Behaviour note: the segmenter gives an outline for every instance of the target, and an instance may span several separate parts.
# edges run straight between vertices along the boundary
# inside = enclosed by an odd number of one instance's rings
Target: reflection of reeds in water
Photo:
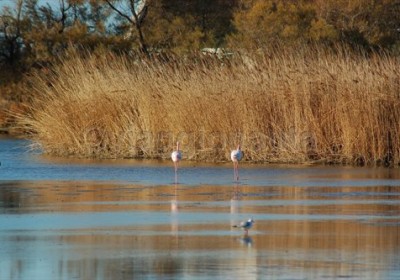
[[[142,258],[140,252],[151,250],[162,255],[168,254],[172,250],[189,252],[190,258],[183,257],[174,262],[169,258],[159,257],[156,261],[152,260],[146,263],[146,269],[163,272],[172,270],[195,269],[204,262],[204,252],[209,249],[225,252],[229,249],[232,254],[230,258],[217,258],[213,265],[225,272],[226,266],[243,268],[236,274],[245,277],[256,277],[262,267],[269,269],[277,268],[277,274],[287,270],[291,273],[316,277],[292,277],[296,278],[319,279],[325,275],[341,278],[352,276],[361,279],[382,279],[383,268],[387,265],[397,265],[400,247],[399,219],[400,203],[396,203],[399,199],[400,187],[383,186],[379,187],[263,187],[241,186],[232,193],[232,186],[203,186],[186,191],[179,191],[174,184],[150,188],[139,186],[67,182],[37,182],[33,183],[16,183],[8,187],[3,185],[1,189],[1,198],[16,200],[8,205],[19,205],[18,209],[10,210],[26,213],[30,211],[60,212],[129,211],[134,220],[135,211],[162,211],[170,213],[172,217],[179,212],[178,202],[205,202],[192,204],[190,211],[199,212],[226,213],[231,199],[241,192],[253,195],[239,197],[243,203],[232,213],[254,213],[260,216],[266,216],[266,220],[257,220],[257,234],[251,236],[254,242],[253,247],[242,246],[240,237],[184,235],[177,238],[178,242],[171,242],[170,231],[174,234],[179,232],[179,221],[172,220],[161,225],[146,226],[133,224],[128,227],[113,229],[106,227],[106,234],[100,229],[86,229],[78,234],[75,228],[72,235],[62,230],[63,257],[76,260],[76,255],[68,256],[64,246],[72,244],[72,249],[83,255],[88,253],[88,248],[104,249],[103,254],[94,251],[88,263],[76,262],[74,269],[83,271],[89,263],[97,269],[88,273],[92,276],[101,273],[105,275],[119,275],[115,265],[110,265],[109,255],[114,256],[125,250],[128,257],[136,256]],[[223,193],[225,204],[211,208],[205,205],[212,200],[203,193]],[[204,229],[204,225],[185,223],[184,230],[188,233]],[[152,200],[166,201],[164,204],[119,204],[114,202],[146,202]],[[331,220],[312,220],[318,214],[323,214]],[[392,214],[391,224],[385,224],[384,218]],[[154,235],[137,234],[138,231],[153,231]],[[174,196],[156,196],[161,194],[170,193],[173,187]],[[382,220],[368,219],[369,215],[382,217]],[[356,216],[356,219],[342,220],[347,216]],[[318,202],[312,206],[301,202]],[[289,215],[282,218],[273,214],[282,214]],[[376,273],[371,272],[371,267],[378,268]],[[98,266],[99,262],[104,262],[104,266]],[[12,196],[7,193],[19,193]],[[121,235],[118,230],[125,231]],[[225,231],[227,227],[220,227]]]
[[[359,222],[334,220],[330,221],[315,221],[305,220],[303,221],[271,221],[267,227],[270,232],[266,238],[257,238],[257,247],[265,248],[266,251],[272,252],[266,265],[272,266],[279,265],[294,267],[302,267],[304,271],[313,270],[320,275],[325,273],[330,275],[346,277],[355,275],[360,279],[383,279],[381,268],[392,264],[398,256],[400,245],[399,233],[397,227],[384,227],[377,225]],[[376,266],[376,274],[371,274],[370,268]]]
[[[400,203],[392,203],[400,200],[400,187],[396,186],[348,187],[270,187],[246,186],[248,185],[222,187],[217,185],[204,185],[189,192],[185,191],[179,193],[179,200],[189,202],[206,202],[215,198],[198,194],[202,192],[215,194],[226,199],[230,213],[260,213],[283,214],[328,214],[359,215],[364,214],[382,216],[392,215],[396,217],[400,211]],[[55,206],[61,211],[71,211],[76,212],[81,211],[126,210],[136,209],[141,210],[153,210],[162,209],[163,206],[143,203],[138,205],[122,204],[112,204],[116,201],[141,201],[145,202],[150,199],[162,200],[169,197],[160,196],[160,193],[171,193],[171,185],[160,186],[156,188],[147,186],[124,184],[113,184],[90,182],[25,182],[23,183],[10,183],[10,187],[2,186],[1,194],[9,205],[20,205],[20,207],[26,207],[28,212],[30,205],[34,208],[35,204]],[[263,201],[266,203],[255,205],[244,203],[237,203],[242,201]],[[222,210],[219,208],[206,208],[201,211]],[[192,209],[196,210],[202,204],[193,204]],[[314,205],[307,205],[307,202],[321,202]],[[383,200],[387,200],[391,203],[378,203]],[[283,204],[275,205],[274,201],[278,201]],[[182,185],[177,185],[176,191]],[[106,204],[107,200],[111,204]]]
[[[64,212],[129,211],[167,211],[172,214],[179,213],[179,202],[196,202],[192,204],[190,210],[198,212],[223,212],[227,210],[227,206],[232,214],[242,213],[291,215],[294,220],[287,220],[257,221],[257,232],[264,232],[273,234],[281,232],[285,234],[265,239],[257,240],[257,246],[262,243],[266,246],[307,248],[307,244],[317,248],[332,248],[336,247],[351,250],[370,244],[380,250],[391,250],[391,248],[399,248],[400,237],[398,228],[400,208],[400,203],[396,203],[400,198],[400,187],[395,186],[367,187],[269,187],[235,186],[232,193],[232,187],[208,186],[179,192],[178,185],[166,185],[155,188],[130,185],[115,185],[95,183],[63,182],[39,182],[29,183],[13,183],[10,187],[2,186],[0,195],[5,199],[10,207],[17,205],[19,210],[26,212],[38,210],[37,205],[41,205],[43,211],[54,210]],[[197,202],[209,202],[212,198],[198,193],[218,193],[226,198],[226,206],[205,207]],[[307,220],[315,215],[323,215],[332,221],[314,221]],[[170,204],[145,204],[149,199],[170,202]],[[334,217],[359,217],[359,219],[346,221]],[[172,187],[174,196],[159,196],[160,193],[171,193]],[[324,236],[333,233],[328,243]],[[251,196],[239,195],[250,192]],[[127,201],[137,203],[114,203]],[[312,233],[322,233],[315,237]],[[371,216],[378,217],[373,219],[367,219]],[[263,203],[250,203],[254,201]]]

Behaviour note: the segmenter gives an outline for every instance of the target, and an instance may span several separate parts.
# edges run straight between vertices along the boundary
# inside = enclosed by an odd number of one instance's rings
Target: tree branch
[[[123,13],[112,4],[109,0],[105,0],[105,1],[110,7],[110,8],[116,12],[121,16],[126,19],[132,24],[134,24],[133,20],[127,15]]]

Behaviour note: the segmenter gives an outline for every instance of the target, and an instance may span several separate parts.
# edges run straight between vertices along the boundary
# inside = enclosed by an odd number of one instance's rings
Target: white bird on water
[[[238,164],[239,162],[243,157],[243,153],[240,147],[240,145],[238,145],[236,150],[232,150],[231,153],[231,159],[234,165],[234,180],[239,180],[239,168]]]
[[[180,150],[179,149],[179,142],[177,142],[176,150],[172,152],[171,157],[172,161],[174,162],[175,174],[175,181],[177,181],[177,177],[178,165],[179,162],[182,158],[182,154]]]
[[[248,234],[248,230],[252,227],[255,222],[252,218],[250,218],[246,221],[244,221],[237,225],[233,225],[233,227],[237,228],[241,228],[245,230],[245,234],[247,235]]]

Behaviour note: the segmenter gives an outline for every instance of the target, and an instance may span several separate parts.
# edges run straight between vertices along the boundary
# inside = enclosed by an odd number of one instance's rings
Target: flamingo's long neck
[[[177,151],[179,151],[179,142],[177,142]]]
[[[240,145],[238,145],[237,148],[238,151],[240,151]]]

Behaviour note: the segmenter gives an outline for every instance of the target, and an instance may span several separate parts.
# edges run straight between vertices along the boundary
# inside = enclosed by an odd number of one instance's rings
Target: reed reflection
[[[1,219],[0,244],[0,279],[72,279],[79,275],[86,279],[131,279],[152,278],[185,279],[185,276],[193,278],[216,279],[222,274],[227,279],[250,279],[277,278],[282,275],[294,279],[348,278],[353,279],[399,279],[400,271],[400,186],[342,186],[338,187],[320,186],[301,187],[291,186],[260,187],[237,183],[224,186],[216,185],[199,185],[195,187],[188,187],[177,182],[158,186],[143,186],[131,184],[118,184],[83,182],[23,182],[12,184],[3,182],[0,190],[1,208],[5,213]],[[232,225],[251,217],[252,212],[255,216],[257,231],[252,231],[246,238],[239,229],[228,230],[229,218]],[[102,217],[95,228],[89,228],[86,224],[88,217]],[[124,213],[138,223],[127,222],[115,227],[110,221],[126,219]],[[69,228],[64,228],[65,218],[73,222]],[[14,226],[26,223],[27,227],[22,231]],[[199,220],[210,224],[206,231]],[[150,224],[140,223],[145,219]],[[33,221],[38,221],[38,229]]]

